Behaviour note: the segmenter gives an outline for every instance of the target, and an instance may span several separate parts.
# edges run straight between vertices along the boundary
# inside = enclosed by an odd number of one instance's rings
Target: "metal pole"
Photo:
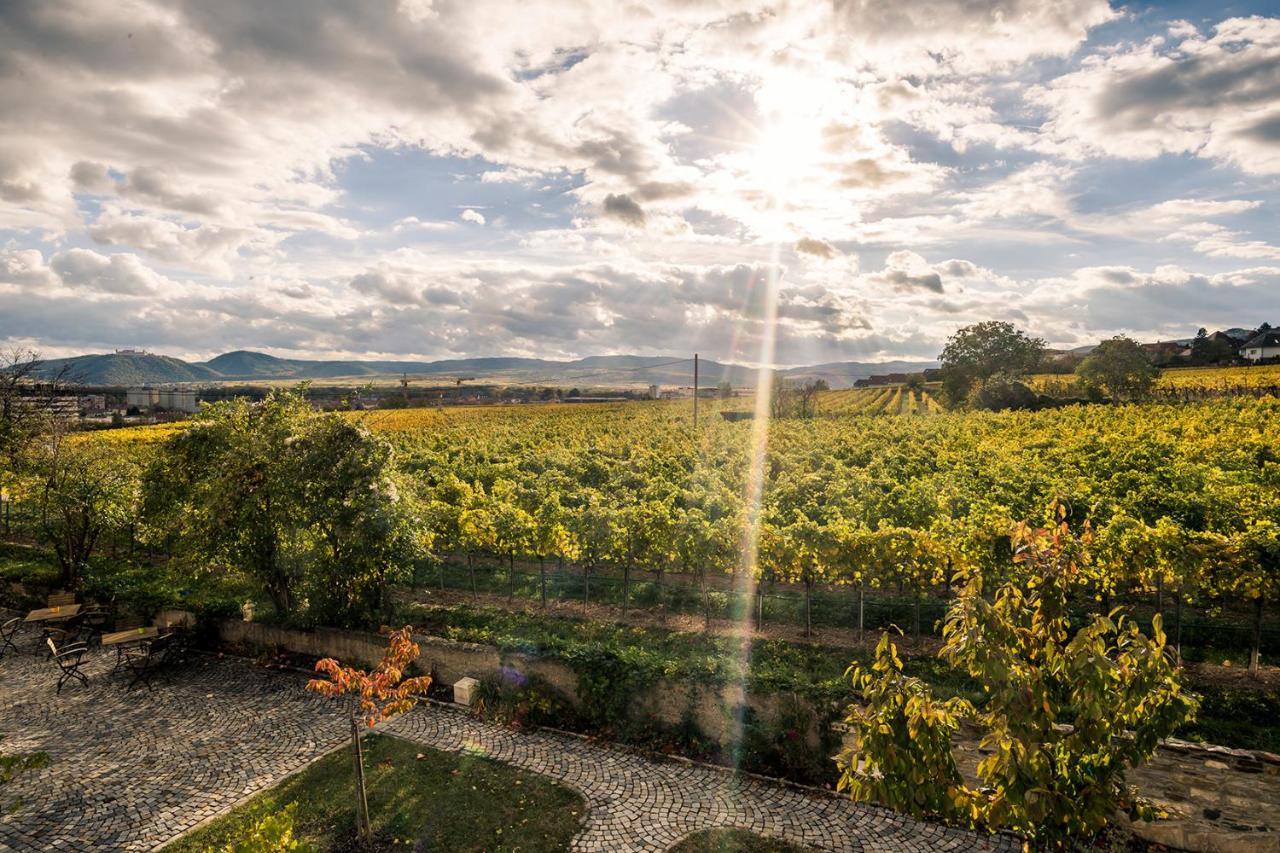
[[[699,361],[699,358],[696,352],[694,358],[693,379],[694,391],[693,414],[693,423],[696,430],[698,423]]]

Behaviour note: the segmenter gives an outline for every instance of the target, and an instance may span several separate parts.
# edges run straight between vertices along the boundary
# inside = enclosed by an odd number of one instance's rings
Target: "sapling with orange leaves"
[[[404,672],[421,651],[412,639],[410,625],[389,634],[387,647],[379,664],[371,671],[358,670],[329,657],[318,661],[314,670],[327,677],[309,680],[306,690],[330,698],[348,697],[352,739],[352,747],[357,793],[357,838],[364,845],[372,838],[364,776],[359,717],[371,728],[379,722],[408,711],[425,695],[431,683],[430,675],[404,678]]]

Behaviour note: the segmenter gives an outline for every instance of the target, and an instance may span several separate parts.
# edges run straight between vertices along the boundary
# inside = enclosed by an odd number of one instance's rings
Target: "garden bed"
[[[558,851],[565,850],[585,817],[587,807],[579,794],[544,778],[477,756],[432,750],[392,736],[370,735],[363,740],[371,822],[378,850],[424,849],[446,851]],[[220,849],[243,837],[261,819],[293,807],[294,835],[325,851],[352,849],[354,838],[353,768],[349,748],[339,749],[262,794],[164,848],[171,853]]]

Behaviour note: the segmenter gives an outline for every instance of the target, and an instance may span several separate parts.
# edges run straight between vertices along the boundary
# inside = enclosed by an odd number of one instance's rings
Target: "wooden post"
[[[1263,617],[1263,599],[1260,594],[1254,601],[1254,619],[1252,637],[1252,644],[1248,669],[1251,674],[1256,676],[1258,672],[1260,663],[1260,655],[1261,633]]]
[[[858,641],[861,645],[864,640],[864,584],[860,582],[858,588]]]
[[[693,424],[696,431],[698,425],[699,387],[699,357],[696,352],[694,356],[693,381],[694,390],[693,411]]]
[[[356,819],[357,825],[357,837],[362,844],[368,841],[371,831],[363,766],[362,743],[353,705],[350,710],[350,720],[353,743],[353,758],[355,778],[357,789]]]

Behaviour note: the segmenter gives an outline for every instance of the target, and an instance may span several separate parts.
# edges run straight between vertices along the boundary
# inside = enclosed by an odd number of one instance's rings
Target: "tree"
[[[844,722],[856,743],[835,758],[841,774],[836,790],[848,793],[853,800],[879,802],[917,818],[965,819],[969,799],[952,751],[952,741],[964,719],[973,715],[973,706],[962,698],[936,700],[928,683],[905,675],[900,657],[887,632],[882,635],[870,669],[854,664],[846,674],[863,703],[850,705]]]
[[[158,452],[144,479],[144,511],[150,529],[171,536],[175,548],[211,567],[243,572],[262,585],[280,615],[292,614],[304,585],[318,612],[326,618],[355,622],[377,607],[393,574],[407,567],[417,552],[413,522],[396,486],[391,447],[364,426],[334,413],[316,414],[298,392],[275,391],[259,404],[240,399],[205,405],[189,427],[170,438]]]
[[[357,711],[364,717],[368,727],[409,710],[425,695],[431,683],[430,675],[404,679],[404,672],[420,653],[418,645],[412,641],[410,625],[389,635],[387,647],[379,664],[370,672],[341,665],[336,659],[328,658],[316,662],[315,671],[326,677],[309,680],[307,690],[329,698],[350,697],[349,710],[357,797],[356,801],[357,835],[362,844],[369,843],[371,831],[364,774],[360,728],[357,723]]]
[[[303,420],[301,433],[290,446],[304,532],[302,546],[306,569],[305,583],[310,609],[327,624],[360,625],[387,609],[386,595],[391,583],[406,578],[411,567],[426,552],[422,538],[425,528],[402,496],[404,488],[396,473],[391,445],[358,422],[339,416],[313,416]]]
[[[44,537],[53,548],[61,570],[61,583],[66,590],[77,589],[101,536],[106,531],[125,526],[133,519],[138,498],[138,472],[131,459],[104,444],[56,433],[39,451],[34,467],[39,483],[40,526]]]
[[[944,391],[953,403],[965,401],[975,386],[980,387],[997,375],[1015,378],[1025,375],[1038,364],[1043,354],[1045,344],[1042,339],[1031,337],[1009,323],[1001,321],[985,321],[959,329],[948,340],[939,358],[943,373]]]
[[[1200,365],[1222,364],[1232,361],[1236,355],[1236,349],[1225,336],[1220,333],[1208,334],[1205,328],[1200,328],[1192,342],[1191,351],[1191,360],[1193,364]]]
[[[1103,342],[1086,357],[1075,371],[1077,377],[1087,389],[1096,389],[1118,400],[1135,400],[1147,397],[1160,373],[1137,342],[1125,336],[1116,336]]]
[[[860,745],[841,759],[846,788],[857,798],[883,797],[888,805],[900,808],[926,808],[945,817],[993,827],[1008,827],[1025,834],[1034,845],[1056,849],[1097,833],[1118,808],[1149,819],[1154,811],[1125,784],[1126,770],[1151,758],[1160,740],[1194,716],[1197,700],[1182,690],[1175,667],[1167,652],[1159,615],[1153,621],[1153,636],[1147,637],[1119,611],[1096,616],[1072,635],[1067,597],[1090,553],[1091,533],[1075,534],[1065,523],[1065,508],[1053,506],[1054,524],[1042,529],[1019,523],[1010,536],[1023,577],[986,594],[981,572],[970,572],[947,616],[941,657],[982,685],[989,699],[971,714],[983,734],[980,746],[985,755],[976,769],[984,788],[976,791],[956,782],[954,759],[941,745],[967,707],[937,703],[926,686],[907,683],[883,649],[878,656],[879,671],[890,683],[858,681],[870,711],[850,710],[849,718]],[[857,775],[861,761],[890,768],[915,785],[874,785]],[[911,747],[897,748],[909,738]]]
[[[4,460],[11,471],[20,470],[25,453],[34,447],[38,438],[47,433],[54,424],[47,402],[57,391],[68,373],[66,368],[56,371],[55,375],[41,381],[41,362],[38,354],[31,349],[13,348],[0,353],[0,459]]]
[[[730,399],[733,395],[733,389],[731,384],[727,381],[722,381],[717,384],[717,396],[721,399]]]

